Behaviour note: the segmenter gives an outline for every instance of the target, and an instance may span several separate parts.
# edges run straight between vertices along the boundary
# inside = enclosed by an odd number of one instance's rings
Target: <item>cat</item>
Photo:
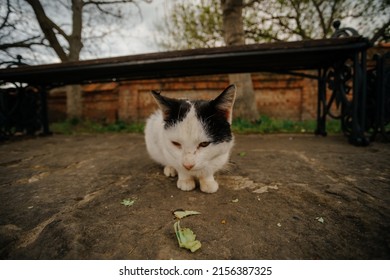
[[[168,177],[178,176],[177,187],[184,191],[190,191],[196,188],[196,181],[200,182],[200,190],[206,193],[214,193],[220,188],[214,177],[215,172],[226,166],[229,159],[231,150],[234,144],[234,136],[231,131],[233,108],[236,95],[236,85],[230,85],[217,97],[211,101],[201,100],[192,100],[176,99],[162,96],[159,92],[152,91],[152,95],[159,106],[158,110],[147,119],[145,129],[145,140],[148,153],[153,160],[164,166],[164,174]]]

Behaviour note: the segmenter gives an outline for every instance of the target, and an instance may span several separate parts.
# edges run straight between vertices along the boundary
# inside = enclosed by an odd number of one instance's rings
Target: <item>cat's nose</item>
[[[194,166],[194,164],[183,164],[183,165],[187,170],[191,170]]]

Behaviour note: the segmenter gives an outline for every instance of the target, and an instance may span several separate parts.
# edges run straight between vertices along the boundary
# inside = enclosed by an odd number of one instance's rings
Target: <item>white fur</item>
[[[200,147],[199,143],[211,141],[206,134],[200,122],[195,115],[195,108],[192,106],[186,117],[174,126],[164,129],[163,115],[161,110],[157,110],[147,121],[145,129],[145,138],[147,150],[152,159],[164,166],[164,174],[169,177],[173,177],[178,175],[177,187],[182,190],[189,191],[195,188],[195,179],[199,180],[200,187],[203,192],[212,193],[218,191],[218,184],[214,178],[214,173],[223,167],[228,161],[231,149],[234,143],[234,138],[229,142],[224,142],[216,144],[211,143],[208,147]],[[175,146],[172,141],[180,143],[181,147]],[[194,166],[188,171],[185,166],[193,165]]]

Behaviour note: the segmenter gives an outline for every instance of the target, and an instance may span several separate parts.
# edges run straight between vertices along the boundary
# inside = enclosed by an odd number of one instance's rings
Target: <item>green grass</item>
[[[144,123],[128,123],[120,121],[113,123],[102,123],[90,121],[82,121],[75,119],[65,121],[53,123],[50,126],[50,128],[53,133],[70,135],[71,134],[96,133],[110,133],[114,132],[118,133],[122,132],[125,133],[142,133],[144,129]]]
[[[241,119],[237,119],[233,121],[232,128],[233,132],[240,134],[257,133],[314,133],[316,128],[316,120],[298,121],[286,120],[271,118],[266,116],[262,116],[258,122],[254,123]],[[341,132],[340,122],[336,120],[328,120],[326,124],[328,133],[333,134]]]
[[[262,116],[260,120],[255,123],[240,119],[233,120],[232,131],[238,134],[243,134],[258,133],[262,134],[271,133],[314,133],[316,126],[316,120],[302,121],[296,121],[276,119],[265,116]],[[51,131],[58,134],[64,134],[68,135],[72,134],[95,133],[142,133],[144,129],[144,122],[128,123],[121,121],[112,124],[106,123],[101,123],[85,120],[87,121],[82,121],[75,119],[61,122],[53,123],[50,126]],[[330,134],[341,133],[340,122],[336,120],[327,120],[327,132]]]

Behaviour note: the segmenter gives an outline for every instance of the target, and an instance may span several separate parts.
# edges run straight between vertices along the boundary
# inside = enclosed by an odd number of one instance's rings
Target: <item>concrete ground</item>
[[[164,177],[161,167],[148,158],[143,138],[141,134],[101,134],[97,135],[56,136],[0,143],[0,259],[390,259],[390,145],[376,142],[367,147],[352,147],[343,136],[316,137],[312,135],[238,135],[228,168],[216,175],[221,187],[216,194],[206,194],[199,191],[184,192],[176,188],[175,179]],[[171,212],[177,209],[194,210],[202,214],[181,219],[181,226],[192,229],[203,246],[194,253],[179,247],[174,231],[175,218]],[[130,205],[121,204],[126,199]]]

